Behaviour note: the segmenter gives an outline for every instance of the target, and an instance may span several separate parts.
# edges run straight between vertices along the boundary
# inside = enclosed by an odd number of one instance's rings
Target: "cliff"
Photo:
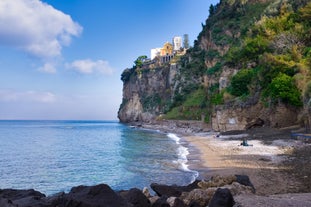
[[[126,69],[123,73],[123,101],[121,105],[118,113],[118,117],[121,122],[132,122],[141,121],[146,122],[150,121],[154,119],[161,114],[165,113],[168,110],[169,104],[171,100],[173,88],[173,78],[175,77],[177,70],[176,64],[166,64],[162,65],[146,65],[141,68],[136,68]]]
[[[310,124],[311,76],[310,72],[311,64],[310,26],[311,14],[311,4],[309,0],[222,0],[216,5],[211,5],[208,12],[209,16],[192,48],[188,49],[187,53],[170,64],[154,66],[146,65],[141,68],[126,69],[121,76],[124,83],[123,94],[123,100],[118,115],[122,122],[142,121],[147,122],[159,117],[167,119],[202,120],[211,125],[213,129],[218,131],[241,130],[257,126],[286,127],[296,124],[300,124],[308,129]]]

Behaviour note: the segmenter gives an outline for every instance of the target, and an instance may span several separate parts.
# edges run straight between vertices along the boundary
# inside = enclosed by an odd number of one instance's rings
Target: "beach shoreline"
[[[222,133],[214,132],[200,122],[173,121],[160,122],[134,125],[130,127],[164,133],[178,145],[178,159],[176,167],[184,172],[199,173],[194,182],[180,186],[175,184],[171,185],[167,183],[150,183],[150,187],[157,194],[151,195],[148,188],[140,189],[134,186],[130,189],[117,191],[106,184],[100,184],[93,186],[74,186],[68,193],[62,192],[47,196],[38,191],[32,189],[28,190],[4,189],[0,190],[0,206],[12,207],[16,204],[22,206],[72,206],[67,203],[93,203],[88,206],[99,206],[94,203],[104,203],[108,200],[115,203],[109,206],[124,206],[136,199],[140,199],[144,206],[149,207],[156,202],[171,202],[170,206],[176,206],[171,203],[175,198],[187,206],[192,206],[190,202],[200,202],[200,206],[206,206],[214,196],[219,188],[227,188],[236,203],[234,206],[251,206],[255,207],[268,206],[274,207],[293,206],[311,206],[311,170],[310,166],[311,160],[311,144],[304,141],[292,138],[289,130],[272,129],[263,127],[245,131],[234,131]],[[246,138],[249,146],[242,146],[241,144]],[[98,192],[101,192],[99,197]]]
[[[256,190],[255,196],[247,195],[240,195],[236,198],[242,201],[241,206],[253,205],[256,200],[269,203],[272,195],[278,196],[280,200],[278,204],[274,203],[275,206],[286,206],[288,196],[292,199],[296,196],[303,198],[306,202],[310,202],[310,185],[306,186],[305,180],[310,178],[310,174],[302,176],[299,168],[304,165],[304,161],[297,157],[294,152],[306,146],[311,146],[309,144],[291,137],[290,130],[279,129],[275,129],[267,127],[253,129],[248,131],[232,132],[220,133],[214,132],[207,127],[200,129],[200,122],[183,122],[165,121],[163,122],[150,123],[139,125],[143,128],[155,129],[167,133],[174,133],[183,139],[189,150],[188,160],[189,170],[199,171],[199,180],[207,180],[216,175],[224,176],[240,174],[239,175],[248,175]],[[242,146],[241,143],[246,138],[250,146]],[[299,161],[300,166],[294,166],[293,161]]]

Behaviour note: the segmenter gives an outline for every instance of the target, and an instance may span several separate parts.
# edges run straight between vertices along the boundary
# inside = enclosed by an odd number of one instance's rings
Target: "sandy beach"
[[[256,194],[239,195],[235,196],[236,206],[245,207],[251,206],[254,207],[266,207],[303,206],[307,207],[311,206],[311,146],[310,139],[308,142],[295,139],[291,136],[291,132],[298,128],[277,129],[266,127],[258,128],[254,128],[250,130],[233,132],[219,133],[211,131],[208,126],[199,122],[191,121],[157,121],[159,122],[139,125],[139,127],[147,128],[162,131],[168,133],[174,133],[183,138],[189,150],[188,160],[189,168],[199,172],[199,180],[203,179],[208,180],[213,176],[218,175],[222,176],[238,174],[243,175],[248,175],[256,190]],[[241,143],[246,138],[249,146],[242,146]]]
[[[281,168],[280,164],[286,157],[286,155],[293,145],[297,145],[296,140],[289,144],[281,141],[275,143],[271,145],[265,145],[258,140],[247,141],[251,146],[246,147],[239,144],[242,142],[238,140],[228,140],[225,138],[220,138],[213,135],[209,135],[205,136],[201,135],[196,135],[194,136],[186,136],[185,139],[195,147],[199,151],[202,162],[196,166],[191,166],[195,168],[204,169],[206,170],[201,170],[201,177],[207,179],[212,176],[217,174],[222,175],[243,174],[248,175],[255,186],[258,195],[263,195],[281,193],[289,192],[288,191],[295,183],[287,183],[292,181],[285,183],[280,174]],[[278,183],[278,188],[275,188],[275,183]]]
[[[248,175],[256,190],[256,195],[240,195],[235,198],[241,206],[307,206],[311,206],[311,193],[302,194],[308,191],[304,185],[303,179],[310,180],[309,175],[297,177],[295,170],[299,171],[302,169],[293,169],[292,164],[285,162],[289,159],[293,159],[293,150],[298,148],[307,144],[295,139],[279,139],[275,137],[267,142],[262,140],[251,138],[248,142],[249,146],[241,146],[242,139],[251,135],[245,134],[221,136],[216,136],[216,134],[196,134],[183,137],[190,145],[196,149],[191,152],[194,157],[198,156],[202,162],[192,162],[190,168],[198,169],[200,173],[200,179],[208,179],[213,176],[217,175],[226,176],[224,175],[241,174]]]

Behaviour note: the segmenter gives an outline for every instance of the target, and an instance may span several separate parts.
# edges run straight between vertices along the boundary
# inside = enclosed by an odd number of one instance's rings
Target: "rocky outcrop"
[[[127,191],[120,192],[121,197],[122,197],[126,200],[131,204],[136,207],[147,207],[151,206],[151,202],[150,201],[144,193],[140,190],[136,188],[134,188]]]
[[[0,190],[0,206],[3,207],[29,207],[27,206],[38,207],[44,206],[46,205],[41,205],[46,203],[46,196],[43,194],[37,191],[33,190],[23,190],[7,189],[3,189],[5,190]]]
[[[153,183],[151,184],[151,188],[155,191],[157,195],[161,197],[161,196],[165,195],[169,197],[177,197],[181,196],[182,192],[189,192],[199,187],[198,185],[199,181],[196,181],[191,184],[187,186],[178,186],[174,185],[170,186],[161,184]]]
[[[208,205],[211,206],[233,206],[234,201],[232,196],[249,193],[252,193],[250,185],[251,185],[248,176],[240,175],[226,176],[228,177],[214,176],[209,180],[197,181],[187,186],[172,186],[153,184],[150,186],[156,191],[157,195],[153,196],[145,189],[142,191],[136,188],[125,191],[115,192],[107,184],[102,184],[94,186],[81,186],[73,187],[69,193],[63,193],[63,192],[47,197],[43,194],[34,190],[14,190],[12,189],[0,190],[0,206],[3,207],[112,207],[185,207],[204,207]],[[207,182],[209,186],[205,185]]]
[[[266,107],[259,103],[253,105],[242,103],[244,104],[230,106],[232,105],[220,106],[216,107],[212,117],[212,128],[217,131],[225,132],[223,131],[242,130],[249,129],[253,127],[264,126],[277,127],[287,127],[297,123],[299,111],[295,107],[290,107],[280,103],[278,105],[271,107]]]
[[[154,68],[148,65],[142,68],[138,68],[126,69],[131,71],[131,74],[128,79],[124,80],[123,85],[123,100],[118,113],[118,117],[120,121],[125,123],[132,122],[142,121],[143,122],[148,122],[156,117],[161,114],[165,112],[167,109],[172,97],[173,85],[174,78],[177,73],[178,68],[176,64],[167,64]]]

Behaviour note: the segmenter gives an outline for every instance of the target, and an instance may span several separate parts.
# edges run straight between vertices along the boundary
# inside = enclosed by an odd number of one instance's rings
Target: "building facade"
[[[175,51],[179,51],[181,49],[182,45],[182,37],[178,36],[174,36],[176,37],[173,37],[173,50]]]
[[[186,51],[182,51],[182,46],[183,42],[182,41],[182,37],[178,36],[174,36],[172,40],[172,43],[166,42],[163,46],[162,48],[155,48],[151,49],[151,54],[150,58],[151,60],[155,60],[155,58],[159,58],[158,59],[161,63],[165,63],[169,62],[173,59],[176,54],[181,54]]]

